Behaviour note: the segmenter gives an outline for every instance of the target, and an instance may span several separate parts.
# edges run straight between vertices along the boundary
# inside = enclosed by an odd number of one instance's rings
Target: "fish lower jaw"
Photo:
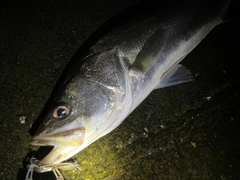
[[[32,140],[31,145],[35,146],[48,147],[53,147],[43,159],[39,160],[38,159],[35,163],[37,167],[36,170],[38,172],[46,172],[58,167],[62,162],[70,158],[74,155],[75,155],[75,151],[78,146],[69,146],[69,144],[61,145],[54,145],[54,142],[48,141],[45,139],[41,137],[37,137]]]
[[[59,164],[75,155],[75,153],[76,147],[60,146],[54,146],[54,148],[41,160],[36,164],[40,167],[57,167],[58,165]]]

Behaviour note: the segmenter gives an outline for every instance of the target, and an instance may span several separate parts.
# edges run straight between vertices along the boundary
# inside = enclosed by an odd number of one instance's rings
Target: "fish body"
[[[49,146],[54,146],[53,150],[44,158],[38,162],[38,166],[57,164],[73,156],[101,137],[118,127],[131,112],[155,89],[190,81],[192,80],[190,73],[185,67],[179,64],[204,38],[214,27],[222,22],[223,16],[228,6],[229,2],[221,3],[208,3],[200,1],[198,2],[185,2],[179,5],[173,4],[165,6],[161,9],[159,3],[155,4],[143,4],[143,9],[136,6],[134,11],[125,19],[118,18],[126,12],[124,12],[115,18],[112,28],[104,33],[82,53],[76,57],[76,62],[62,83],[49,111],[33,138],[32,145]]]

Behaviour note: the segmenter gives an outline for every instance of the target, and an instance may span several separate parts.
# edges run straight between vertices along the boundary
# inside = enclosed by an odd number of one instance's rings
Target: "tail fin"
[[[227,14],[228,14],[230,4],[232,0],[227,0],[221,10],[221,17],[223,21],[223,23],[228,22],[230,21]]]
[[[222,18],[224,23],[226,22],[230,22],[238,20],[239,21],[240,14],[239,7],[240,7],[239,5],[239,1],[237,0],[236,1],[228,0],[225,5],[222,11]]]

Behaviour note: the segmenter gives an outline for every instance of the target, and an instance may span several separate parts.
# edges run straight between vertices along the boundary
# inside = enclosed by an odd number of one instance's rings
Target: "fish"
[[[93,34],[73,57],[74,62],[63,81],[61,83],[48,111],[43,119],[41,124],[33,137],[31,144],[35,146],[53,146],[53,149],[42,159],[37,162],[37,166],[42,167],[46,167],[53,166],[65,161],[78,153],[100,138],[117,128],[140,103],[154,90],[191,81],[193,80],[191,72],[180,63],[208,34],[214,27],[222,23],[230,2],[224,0],[213,2],[202,0],[196,1],[183,1],[176,3],[168,3],[145,1],[131,7],[115,16],[101,27]]]

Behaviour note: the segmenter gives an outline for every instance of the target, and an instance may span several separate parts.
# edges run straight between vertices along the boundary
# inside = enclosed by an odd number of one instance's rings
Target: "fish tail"
[[[224,22],[228,21],[226,17],[227,12],[229,8],[230,4],[232,0],[227,0],[222,8],[221,13],[221,17],[223,21]]]
[[[199,2],[197,3],[204,4],[207,6],[212,7],[213,12],[215,12],[217,17],[218,17],[221,23],[230,21],[228,19],[228,15],[229,7],[232,1],[233,0],[210,0],[212,1],[206,0],[198,0],[194,1],[194,3]]]

